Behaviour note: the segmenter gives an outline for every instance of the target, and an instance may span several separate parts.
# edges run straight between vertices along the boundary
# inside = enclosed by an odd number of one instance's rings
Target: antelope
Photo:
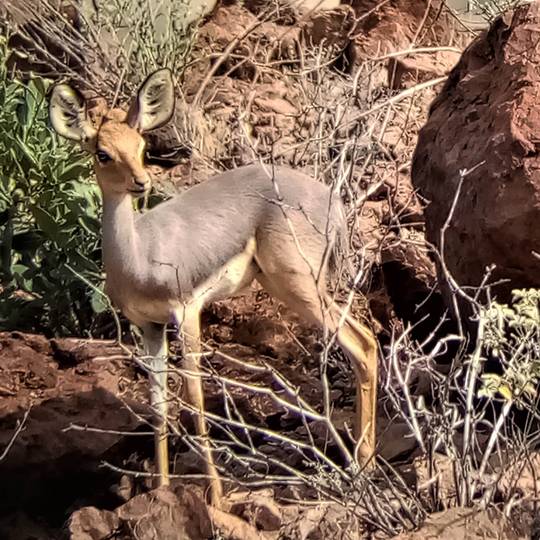
[[[268,168],[261,164],[243,166],[215,176],[139,215],[134,209],[132,198],[146,195],[151,187],[151,179],[144,165],[145,133],[168,123],[174,112],[175,93],[172,75],[168,69],[161,69],[151,74],[142,84],[126,112],[113,108],[96,122],[91,121],[86,101],[77,90],[66,84],[55,84],[51,93],[49,107],[51,125],[60,136],[77,142],[94,157],[95,175],[103,198],[102,249],[106,280],[106,292],[114,303],[132,323],[140,328],[149,362],[150,402],[155,415],[154,435],[156,471],[159,486],[169,484],[167,405],[168,348],[165,331],[168,322],[176,321],[182,341],[186,398],[196,416],[196,432],[203,444],[203,452],[210,485],[210,503],[218,506],[224,492],[208,436],[200,368],[201,344],[201,310],[211,302],[238,294],[255,280],[268,292],[311,323],[334,333],[356,372],[355,436],[359,438],[354,457],[359,464],[368,464],[374,457],[377,372],[377,342],[371,330],[338,306],[329,295],[327,285],[330,270],[335,269],[340,244],[346,240],[347,231],[344,207],[336,192],[305,174],[285,167]]]

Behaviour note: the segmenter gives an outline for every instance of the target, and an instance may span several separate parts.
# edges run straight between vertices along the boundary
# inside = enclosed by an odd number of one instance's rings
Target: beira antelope
[[[245,166],[215,176],[141,214],[135,212],[131,198],[146,195],[151,187],[151,179],[144,165],[145,142],[142,134],[166,124],[174,113],[175,91],[171,71],[163,68],[150,75],[140,87],[127,112],[112,109],[97,122],[90,121],[85,98],[68,84],[57,84],[50,95],[50,120],[58,135],[78,142],[94,156],[94,170],[103,199],[102,244],[107,294],[128,319],[141,330],[148,363],[151,403],[156,417],[155,428],[156,473],[160,486],[169,484],[167,405],[168,346],[165,331],[167,323],[176,320],[182,340],[186,399],[196,413],[196,432],[203,444],[212,505],[219,505],[222,494],[222,485],[209,440],[200,370],[201,337],[200,318],[202,309],[210,302],[237,294],[256,280],[267,291],[309,322],[336,333],[338,342],[352,363],[356,377],[355,435],[359,438],[354,456],[360,464],[368,462],[374,454],[377,371],[377,343],[369,328],[338,307],[327,292],[328,271],[335,267],[339,244],[348,241],[344,209],[337,194],[327,186],[298,171],[283,167],[266,167],[261,164]]]

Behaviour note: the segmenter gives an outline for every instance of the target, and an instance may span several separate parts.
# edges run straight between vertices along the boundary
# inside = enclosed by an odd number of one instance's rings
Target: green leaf
[[[19,288],[20,288],[28,292],[32,291],[32,285],[31,272],[28,272],[29,269],[24,265],[20,264],[16,264],[12,266],[12,270],[13,276]]]
[[[90,171],[87,163],[75,162],[68,165],[58,176],[58,182],[62,183],[74,180],[76,180],[81,177],[89,175]]]
[[[33,231],[29,231],[14,235],[12,242],[12,246],[13,250],[20,252],[25,251],[34,251],[43,244],[43,236],[39,232]]]
[[[94,312],[98,314],[107,311],[109,308],[109,304],[103,292],[99,290],[93,290],[91,298],[91,304]]]
[[[101,224],[99,220],[91,216],[85,215],[81,215],[79,219],[80,225],[89,233],[94,234],[98,234],[101,229]]]
[[[508,401],[511,401],[513,398],[513,394],[511,389],[508,385],[504,384],[503,383],[500,387],[499,385],[498,391],[502,396],[502,397]]]
[[[81,272],[81,271],[94,273],[95,274],[99,274],[100,270],[96,263],[81,253],[74,252],[71,256],[71,259],[73,263],[72,265],[76,271]]]
[[[36,167],[38,167],[35,155],[31,148],[27,144],[27,143],[17,136],[15,138],[15,142],[25,157]]]
[[[39,227],[50,239],[55,240],[58,234],[58,227],[56,221],[51,214],[42,208],[38,206],[33,206],[31,209],[32,214],[37,223]]]
[[[22,126],[26,126],[28,119],[28,108],[26,102],[22,102],[17,106],[16,110],[16,114],[18,123]]]
[[[10,210],[8,209],[6,209],[0,212],[0,226],[6,225],[5,224],[9,220],[10,214]]]
[[[477,393],[477,397],[481,398],[479,397],[491,398],[493,397],[493,393],[490,388],[486,387],[483,387],[479,389]]]
[[[536,385],[531,382],[530,382],[525,385],[525,386],[523,390],[525,394],[532,398],[537,396]]]
[[[46,95],[47,91],[51,84],[48,80],[44,79],[41,77],[36,77],[32,79],[31,83],[35,90],[36,95],[42,96],[42,97]]]

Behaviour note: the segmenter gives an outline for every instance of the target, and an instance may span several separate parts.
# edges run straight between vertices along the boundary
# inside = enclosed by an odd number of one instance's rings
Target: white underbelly
[[[200,311],[211,302],[227,298],[237,294],[251,284],[258,270],[254,258],[256,247],[255,239],[251,238],[243,251],[235,256],[185,296],[172,295],[168,297],[161,294],[152,294],[152,285],[150,284],[144,287],[144,292],[135,288],[123,287],[121,293],[116,295],[110,290],[111,298],[117,296],[116,302],[124,315],[133,323],[140,326],[146,323],[151,322],[166,324],[174,319],[183,320],[185,310]]]
[[[155,300],[145,297],[125,304],[121,309],[122,313],[134,324],[141,326],[149,322],[165,324],[171,321],[175,313],[182,308],[182,303],[177,300],[172,299],[168,300]]]

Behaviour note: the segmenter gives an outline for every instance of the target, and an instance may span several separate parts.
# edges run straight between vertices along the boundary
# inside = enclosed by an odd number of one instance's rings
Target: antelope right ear
[[[55,131],[61,136],[68,139],[79,142],[84,147],[88,147],[95,138],[97,133],[88,117],[87,113],[86,100],[77,90],[66,84],[59,84],[54,86],[51,95],[49,103],[49,115],[51,123]]]
[[[162,126],[170,120],[174,113],[175,103],[174,83],[171,71],[167,67],[156,71],[149,75],[140,88],[128,111],[127,120],[128,125],[136,129],[141,133],[147,132]]]

